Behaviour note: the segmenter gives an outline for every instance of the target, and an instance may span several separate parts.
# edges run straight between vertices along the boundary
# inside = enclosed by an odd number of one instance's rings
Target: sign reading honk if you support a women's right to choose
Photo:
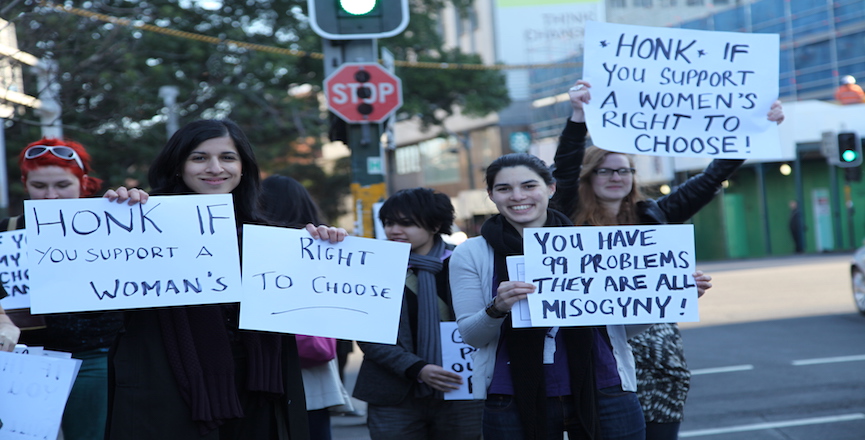
[[[239,302],[242,293],[236,223],[232,195],[151,196],[147,203],[133,205],[111,202],[105,198],[25,201],[25,210],[30,282],[31,312],[36,313],[52,313],[109,310]]]
[[[753,34],[703,31],[589,22],[586,27],[583,76],[591,85],[591,101],[585,107],[587,124],[594,143],[607,150],[625,153],[667,156],[746,159],[751,158],[780,158],[781,152],[777,124],[768,120],[767,115],[778,94],[779,62],[779,38],[777,34]]]

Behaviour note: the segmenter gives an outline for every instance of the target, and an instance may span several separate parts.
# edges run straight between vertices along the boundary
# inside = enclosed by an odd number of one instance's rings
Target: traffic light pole
[[[373,214],[373,205],[385,199],[387,195],[381,152],[381,123],[347,123],[347,144],[351,151],[351,166],[352,176],[351,191],[357,210],[356,235],[364,237],[374,238],[375,232]],[[328,76],[345,62],[358,62],[373,63],[377,62],[377,40],[330,40],[324,39],[325,76]]]

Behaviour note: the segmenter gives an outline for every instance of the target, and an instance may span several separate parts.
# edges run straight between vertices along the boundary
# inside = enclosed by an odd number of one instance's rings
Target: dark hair
[[[435,234],[451,234],[454,218],[454,208],[448,196],[429,188],[418,187],[398,191],[386,200],[379,211],[379,218],[384,224],[393,223],[405,225],[406,220],[410,220],[412,224],[420,227]]]
[[[488,191],[492,191],[496,176],[504,168],[508,168],[520,166],[525,166],[540,176],[548,186],[556,182],[551,171],[542,160],[533,155],[525,153],[514,153],[502,156],[493,161],[487,168],[485,178]]]
[[[184,182],[182,176],[186,161],[192,150],[207,140],[228,136],[232,139],[241,159],[242,173],[239,185],[231,192],[234,200],[236,220],[240,223],[252,222],[257,223],[262,221],[259,212],[260,180],[259,169],[251,143],[243,132],[233,121],[223,119],[221,120],[198,120],[185,125],[172,136],[152,163],[148,173],[149,182],[154,194],[188,194],[193,192]]]
[[[293,178],[280,175],[273,175],[263,180],[261,200],[265,217],[275,224],[292,227],[303,227],[310,222],[316,226],[320,224],[318,208],[306,188]]]
[[[78,178],[80,183],[80,197],[87,197],[96,193],[102,187],[102,180],[88,175],[92,171],[90,163],[91,158],[83,145],[70,139],[43,138],[38,141],[30,143],[19,153],[18,164],[25,184],[30,171],[49,166],[57,166],[69,172]],[[30,148],[36,146],[64,146],[72,149],[81,161],[83,169],[79,166],[77,161],[59,157],[53,154],[49,153],[30,159],[26,158],[26,153]]]

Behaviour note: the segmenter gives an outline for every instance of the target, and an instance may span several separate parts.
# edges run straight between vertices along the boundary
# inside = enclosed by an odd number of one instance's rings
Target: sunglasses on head
[[[34,159],[50,152],[56,157],[67,160],[74,160],[81,169],[85,172],[85,168],[79,156],[75,150],[69,147],[63,146],[54,146],[36,145],[28,148],[25,152],[24,157],[27,159]]]

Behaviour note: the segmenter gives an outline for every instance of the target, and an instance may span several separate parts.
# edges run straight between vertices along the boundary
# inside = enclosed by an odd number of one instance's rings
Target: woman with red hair
[[[82,365],[68,400],[63,417],[62,428],[66,440],[103,438],[106,422],[108,396],[107,375],[108,350],[122,325],[122,314],[117,312],[76,313],[58,314],[31,317],[25,309],[20,312],[11,310],[9,314],[23,331],[20,336],[20,342],[30,346],[42,346],[48,349],[72,353],[73,358],[82,359]],[[91,176],[90,156],[82,145],[70,140],[45,138],[27,145],[19,155],[18,161],[26,194],[33,200],[70,199],[92,196],[100,190],[103,182],[99,179]],[[25,228],[24,215],[0,220],[0,231],[20,229]],[[146,194],[138,190],[131,190],[122,198],[146,199]]]

